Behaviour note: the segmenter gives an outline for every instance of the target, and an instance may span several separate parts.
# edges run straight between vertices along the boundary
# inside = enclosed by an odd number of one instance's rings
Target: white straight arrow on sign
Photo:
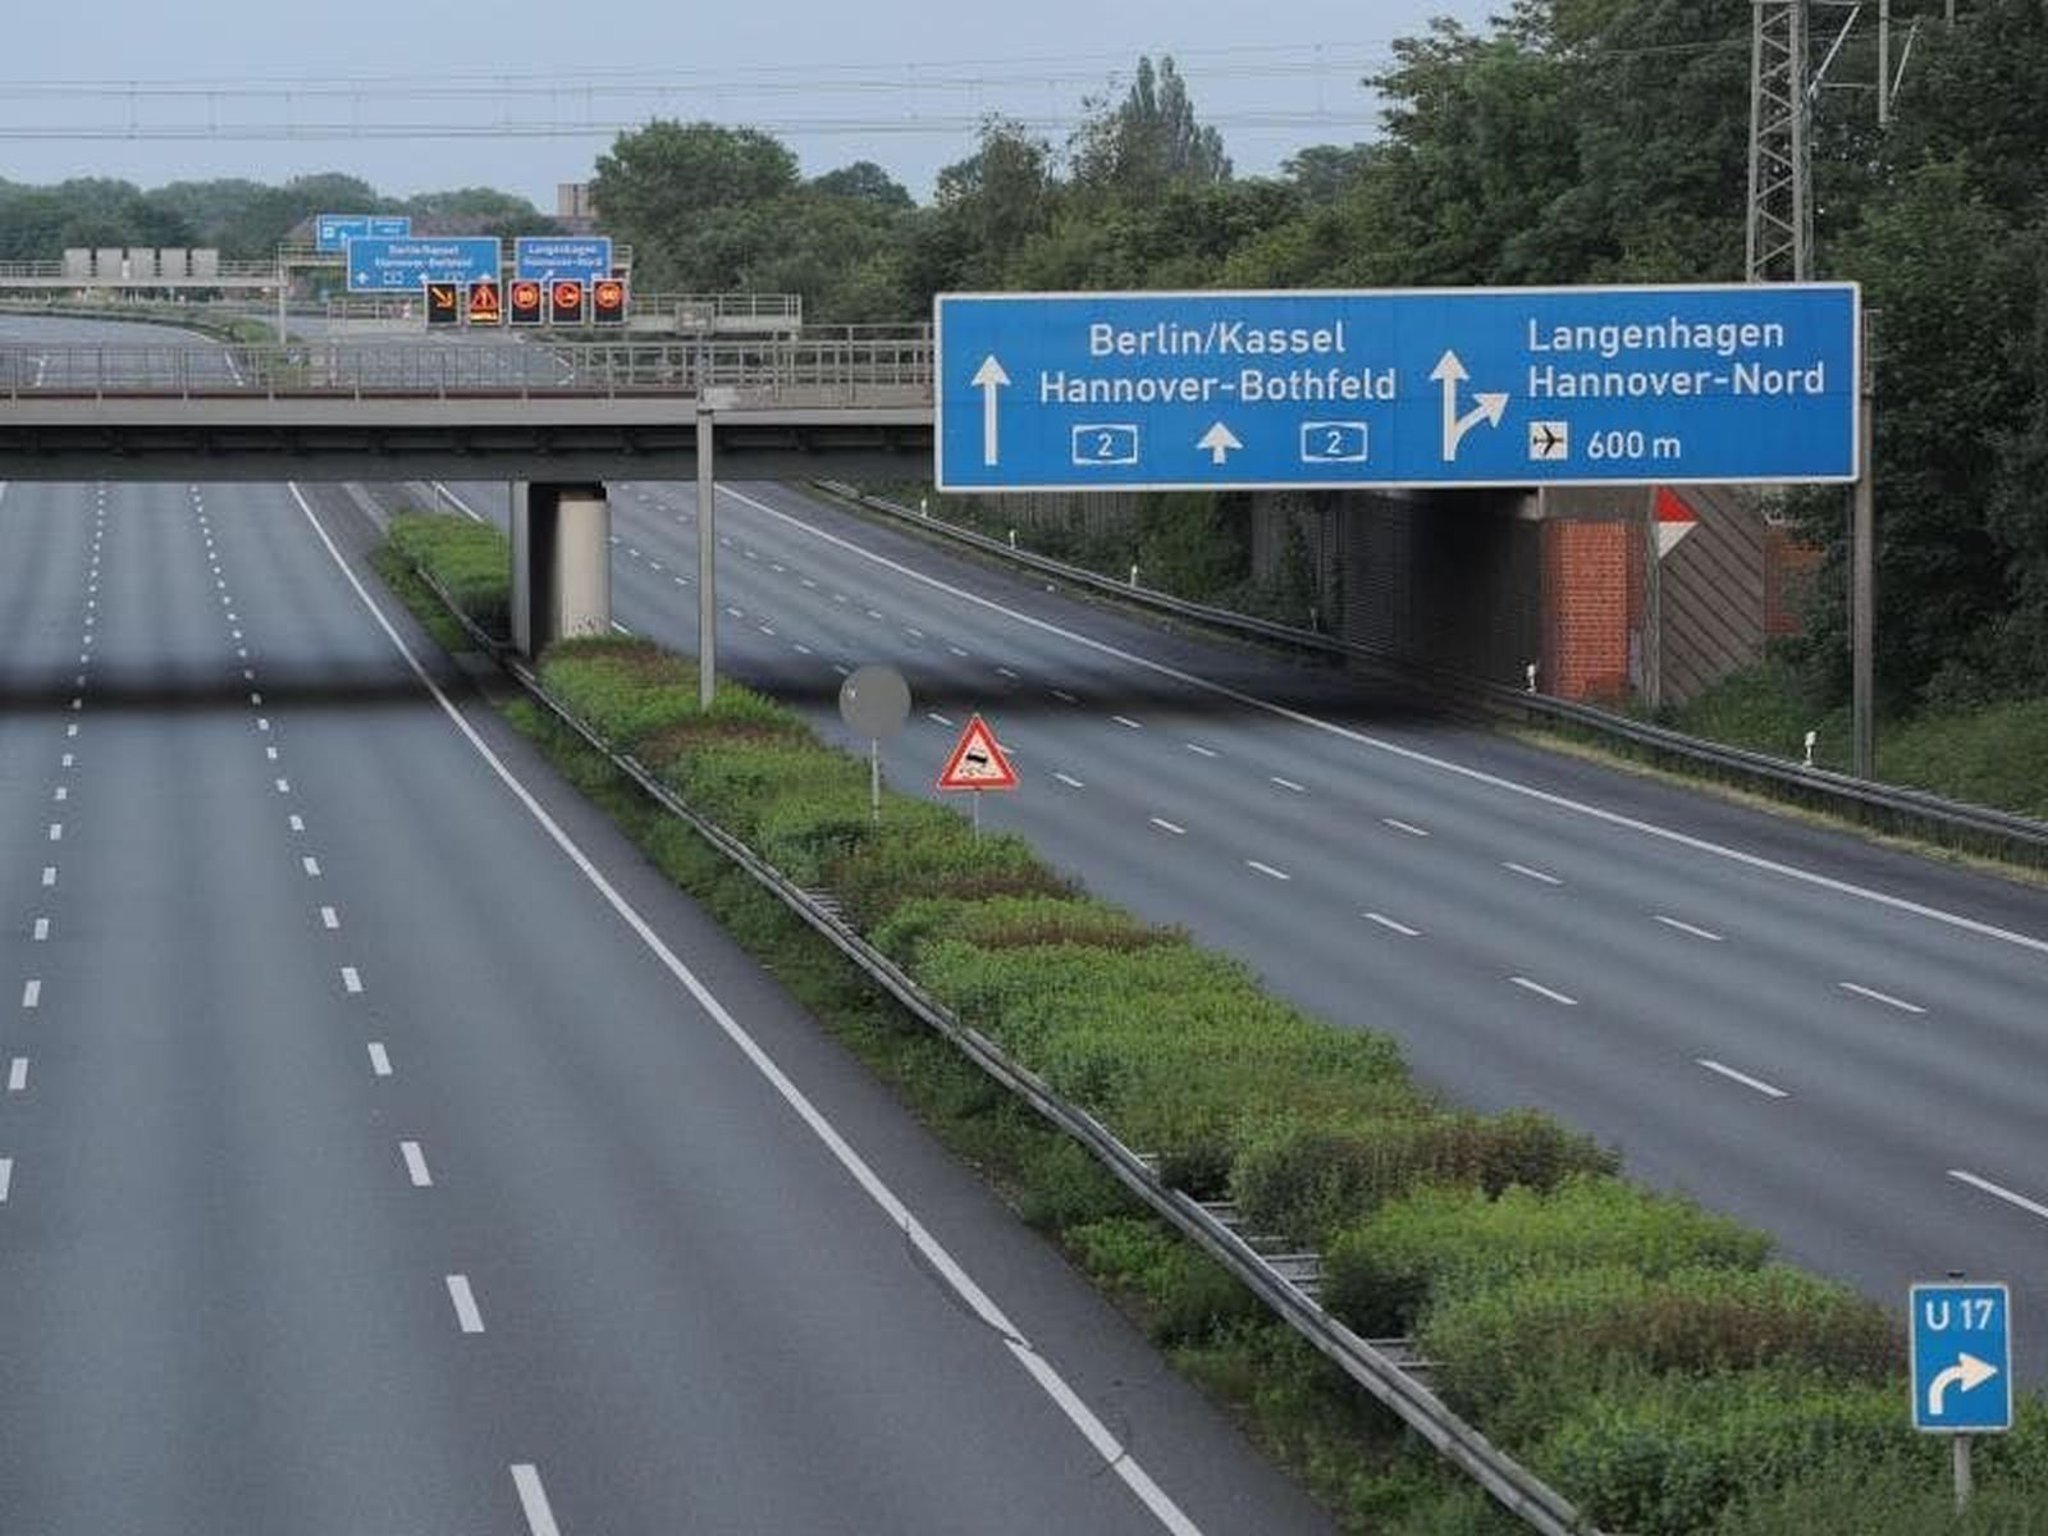
[[[989,467],[996,466],[1000,460],[998,428],[998,390],[1011,384],[1011,379],[997,358],[991,353],[985,359],[971,380],[972,385],[983,391],[983,465]]]
[[[1198,447],[1209,452],[1215,465],[1222,466],[1227,463],[1229,453],[1241,449],[1244,445],[1225,424],[1218,420],[1197,442]]]

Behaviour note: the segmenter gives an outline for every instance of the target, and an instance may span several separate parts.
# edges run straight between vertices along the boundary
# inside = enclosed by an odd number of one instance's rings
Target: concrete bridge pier
[[[599,482],[521,482],[514,486],[512,501],[512,635],[515,648],[530,659],[556,639],[611,633],[610,520],[606,488]]]

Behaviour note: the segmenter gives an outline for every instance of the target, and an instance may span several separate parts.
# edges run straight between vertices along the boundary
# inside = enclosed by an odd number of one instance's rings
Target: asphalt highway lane
[[[344,497],[268,486],[9,486],[0,502],[0,1023],[0,1523],[9,1533],[610,1533],[697,1531],[1325,1531],[1327,1524],[1091,1290],[931,1141],[762,974],[467,693],[400,616],[386,632],[342,566],[361,564]]]
[[[912,721],[883,752],[891,783],[927,792],[969,711],[983,711],[1024,777],[1020,794],[984,796],[983,825],[1016,830],[1099,894],[1244,957],[1277,989],[1332,1020],[1394,1033],[1426,1082],[1483,1107],[1537,1104],[1622,1149],[1633,1172],[1767,1227],[1785,1252],[1902,1307],[1906,1283],[1956,1270],[2014,1282],[2021,1315],[2048,1312],[2038,1259],[2048,1230],[2048,1173],[2040,1162],[2041,1105],[2048,1096],[2048,896],[2021,886],[1410,712],[1399,699],[1358,692],[1338,673],[1171,631],[864,521],[787,486],[721,488],[718,593],[722,669],[803,704],[826,735],[844,740],[833,698],[852,667],[890,662],[912,682]],[[614,616],[628,628],[693,651],[697,603],[694,487],[614,485]],[[461,496],[480,515],[502,517],[502,494],[471,486]]]

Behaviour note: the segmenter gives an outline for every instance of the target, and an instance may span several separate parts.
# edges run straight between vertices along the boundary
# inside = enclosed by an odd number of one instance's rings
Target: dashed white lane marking
[[[75,738],[79,733],[79,726],[75,723],[67,725],[66,734],[67,738]]]
[[[1947,1170],[1949,1177],[1977,1189],[2028,1213],[2048,1220],[2048,1206],[2028,1198],[1969,1171],[1957,1169]]]
[[[611,623],[611,629],[619,635],[629,637],[633,634],[632,630],[622,623],[614,620]]]
[[[942,727],[951,728],[954,723],[951,719],[935,711],[927,711],[927,719]]]
[[[380,1077],[392,1076],[392,1068],[387,1049],[382,1042],[373,1041],[368,1043],[367,1049],[373,1075]]]
[[[364,990],[358,969],[353,966],[341,966],[340,975],[346,992],[350,994],[359,994]]]
[[[549,1503],[537,1469],[534,1464],[512,1464],[510,1469],[531,1536],[561,1536]]]
[[[1512,976],[1508,979],[1515,985],[1537,995],[1564,1006],[1578,1006],[1577,1000],[1522,976]]]
[[[954,657],[961,659],[965,659],[969,658],[970,654],[967,650],[956,645],[948,644],[947,649]]]
[[[11,1191],[11,1184],[13,1165],[13,1158],[0,1158],[0,1203],[5,1203]]]
[[[917,628],[905,626],[905,634],[910,638],[918,640],[922,640],[926,638],[925,633]]]
[[[1696,1063],[1703,1068],[1769,1098],[1780,1099],[1788,1097],[1788,1092],[1760,1079],[1736,1070],[1716,1060],[1700,1057]]]
[[[729,605],[725,607],[724,612],[729,616],[736,619],[741,619],[745,617],[744,609],[734,606]]]
[[[814,654],[811,648],[801,643],[793,643],[793,648],[797,653],[808,656]]]
[[[289,490],[345,580],[450,723],[604,901],[632,931],[868,1196],[891,1228],[1007,1347],[1013,1359],[1055,1404],[1104,1464],[1173,1536],[1200,1536],[1200,1530],[1156,1483],[1127,1445],[1123,1444],[893,1190],[611,882],[481,736],[433,679],[351,568],[295,484]],[[556,1536],[551,1523],[535,1536]]]
[[[1842,990],[1910,1014],[1919,1015],[1925,1014],[1927,1010],[1922,1006],[1852,982],[1844,981],[1837,984]]]
[[[319,914],[323,927],[330,930],[338,929],[340,925],[339,915],[332,905],[324,905],[319,908]]]
[[[875,621],[880,621],[885,617],[881,611],[873,609],[866,609],[865,612],[867,617]]]
[[[278,760],[279,754],[277,747],[273,746],[265,746],[265,755],[267,760],[274,762]]]
[[[807,589],[813,590],[817,590],[817,584],[815,580],[807,578],[800,578],[801,585]]]
[[[288,827],[295,833],[303,833],[305,829],[305,824],[302,817],[297,814],[293,814],[288,817]]]
[[[20,1006],[25,1010],[32,1010],[39,1007],[41,987],[41,981],[37,979],[30,979],[25,982]]]
[[[1539,883],[1551,886],[1560,886],[1564,883],[1561,878],[1540,870],[1514,862],[1504,862],[1502,867],[1513,873]]]
[[[310,877],[319,877],[321,872],[318,860],[311,855],[302,857],[302,867],[306,875]]]
[[[63,786],[59,786],[54,789],[53,799],[57,802],[64,802],[68,800],[68,789]]]
[[[1220,755],[1216,750],[1195,742],[1186,742],[1184,747],[1187,751],[1204,758],[1215,759]]]
[[[274,780],[276,791],[281,794],[290,794],[290,784],[287,777],[279,777]]]
[[[1245,860],[1248,867],[1254,871],[1277,881],[1286,882],[1291,880],[1291,875],[1272,866],[1256,860]]]
[[[1432,833],[1423,828],[1398,819],[1389,817],[1383,819],[1383,824],[1391,829],[1413,837],[1422,838],[1429,838]]]
[[[1069,705],[1077,705],[1080,701],[1076,695],[1061,689],[1054,689],[1050,692],[1056,700]]]
[[[1377,912],[1367,911],[1362,914],[1367,920],[1404,937],[1413,938],[1421,936],[1419,930]]]
[[[400,1149],[412,1186],[422,1188],[431,1187],[433,1182],[419,1143],[415,1140],[400,1140]]]
[[[674,585],[683,586],[689,585],[687,579],[679,574],[672,577]]]
[[[261,707],[262,703],[262,696],[260,692],[252,691],[249,696],[249,701],[252,707]]]
[[[1155,816],[1149,818],[1150,824],[1173,835],[1186,836],[1186,828],[1159,817]]]
[[[39,917],[34,921],[33,932],[33,939],[37,942],[46,942],[50,932],[50,920],[46,917]]]
[[[67,752],[62,755],[60,762],[61,767],[68,769],[73,767],[75,763],[75,754]]]
[[[268,717],[259,716],[256,721],[256,727],[259,732],[270,732],[271,726]]]
[[[1132,730],[1143,730],[1141,723],[1121,715],[1115,715],[1111,717],[1114,723]]]
[[[56,886],[58,872],[56,866],[44,866],[41,873],[41,885],[46,888]]]
[[[1270,777],[1270,782],[1283,789],[1296,794],[1307,794],[1306,786],[1276,775]]]
[[[29,1062],[28,1057],[18,1056],[11,1059],[7,1083],[7,1091],[15,1093],[24,1091],[27,1085]]]
[[[1654,916],[1654,921],[1667,927],[1705,941],[1719,943],[1724,941],[1723,936],[1715,932],[1681,920],[1664,915],[1660,914]]]
[[[1066,786],[1077,790],[1085,788],[1085,784],[1080,780],[1065,773],[1056,771],[1053,776],[1057,781]]]
[[[485,1330],[468,1278],[461,1274],[451,1274],[446,1277],[446,1285],[457,1316],[461,1331],[466,1334],[479,1334]]]

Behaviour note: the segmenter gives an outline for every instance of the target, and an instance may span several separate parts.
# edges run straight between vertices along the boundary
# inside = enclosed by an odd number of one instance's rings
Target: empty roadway
[[[985,796],[984,826],[1017,830],[1097,893],[1244,957],[1276,988],[1333,1021],[1394,1033],[1425,1080],[1482,1107],[1537,1104],[1623,1150],[1632,1171],[1769,1228],[1785,1251],[1902,1308],[1906,1282],[1955,1270],[2014,1281],[2020,1317],[2048,1310],[2036,1259],[2048,1230],[2048,1174],[2038,1162],[2040,1110],[2048,1072],[2048,899],[2039,891],[1464,727],[1412,716],[1322,668],[1172,632],[844,513],[792,488],[748,484],[721,489],[718,591],[722,669],[805,703],[824,731],[843,740],[832,698],[847,669],[877,661],[901,666],[914,690],[910,725],[883,753],[892,783],[927,792],[969,710],[985,712],[1024,777],[1019,794]],[[690,650],[696,635],[694,488],[614,485],[615,617],[632,629]],[[503,491],[470,486],[463,502],[502,520]]]

